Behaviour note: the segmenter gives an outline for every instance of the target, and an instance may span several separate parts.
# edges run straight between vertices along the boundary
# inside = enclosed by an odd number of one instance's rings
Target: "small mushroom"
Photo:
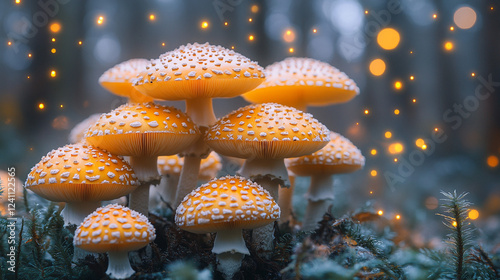
[[[295,158],[287,159],[286,162],[288,169],[298,176],[311,176],[311,183],[307,194],[308,204],[303,222],[303,230],[314,230],[332,203],[334,198],[333,187],[333,175],[353,172],[362,168],[365,163],[365,159],[358,148],[352,144],[349,140],[337,133],[331,132],[330,141],[324,148],[310,155]]]
[[[325,146],[329,141],[329,130],[314,118],[311,114],[305,113],[294,108],[272,103],[250,105],[239,109],[218,120],[215,125],[211,126],[205,135],[205,141],[213,150],[222,155],[237,157],[246,159],[239,173],[243,176],[256,182],[269,192],[274,199],[278,200],[279,192],[279,186],[288,187],[288,175],[284,162],[284,158],[306,155],[318,150]],[[256,248],[268,253],[272,248],[274,227],[270,225],[263,228],[254,230],[254,241]]]
[[[152,186],[152,192],[156,195],[150,197],[150,202],[154,199],[154,204],[161,205],[161,199],[172,206],[175,202],[175,197],[178,183],[182,167],[185,159],[176,155],[171,156],[162,156],[158,157],[158,170],[161,176],[161,180],[159,186]],[[204,182],[208,181],[216,177],[218,172],[222,169],[221,158],[215,152],[211,152],[207,158],[201,160],[200,170],[198,176],[198,180]]]
[[[243,98],[252,103],[258,103],[273,102],[297,108],[305,112],[307,106],[322,106],[346,102],[350,100],[359,94],[359,90],[354,81],[338,69],[324,62],[308,58],[292,58],[292,57],[265,67],[266,79],[260,86],[249,92],[244,94]]]
[[[76,229],[73,242],[75,246],[84,250],[95,253],[107,253],[109,262],[106,274],[113,279],[123,279],[131,277],[135,272],[130,265],[128,256],[128,252],[140,249],[146,246],[156,238],[155,229],[145,216],[135,211],[123,206],[115,204],[111,204],[104,207],[99,208],[85,218],[79,227]]]
[[[99,83],[106,89],[115,95],[127,97],[131,103],[139,103],[152,102],[154,99],[143,94],[133,87],[133,84],[138,74],[151,62],[146,59],[131,59],[116,65],[103,73],[99,79]]]
[[[62,214],[66,225],[73,224],[79,225],[86,216],[100,206],[101,201],[114,199],[129,194],[137,188],[138,184],[134,171],[123,159],[113,155],[106,151],[80,143],[67,145],[50,152],[37,163],[31,170],[24,186],[47,200],[58,202],[67,202]]]
[[[185,45],[163,54],[157,59],[152,61],[138,77],[134,84],[139,91],[156,99],[163,100],[186,100],[186,112],[200,128],[203,134],[207,127],[215,123],[216,119],[212,105],[212,98],[230,98],[238,96],[258,86],[265,78],[261,67],[255,62],[238,53],[220,46],[194,43]],[[183,197],[195,188],[201,160],[209,154],[209,149],[201,139],[183,153],[185,160],[179,183],[178,193],[176,198],[175,207],[179,204]]]
[[[211,181],[199,187],[186,196],[176,210],[175,221],[180,228],[187,231],[199,234],[217,232],[212,252],[216,254],[218,262],[217,269],[222,272],[226,279],[231,279],[240,268],[242,259],[249,253],[242,235],[242,229],[252,229],[272,223],[281,216],[279,207],[267,191],[257,184],[242,177],[234,176],[226,176]]]
[[[131,194],[129,207],[143,214],[148,216],[149,194],[150,185],[158,183],[159,177],[157,166],[157,157],[163,155],[170,155],[179,153],[196,141],[200,136],[200,132],[188,116],[177,109],[152,103],[145,103],[141,104],[125,104],[107,114],[103,114],[96,123],[86,131],[86,141],[95,146],[103,148],[115,154],[126,156],[130,156],[130,164],[134,170],[140,183],[139,187]]]

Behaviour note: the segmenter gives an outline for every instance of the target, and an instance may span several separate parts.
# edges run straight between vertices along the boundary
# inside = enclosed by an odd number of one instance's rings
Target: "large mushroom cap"
[[[228,176],[213,180],[199,187],[186,196],[176,211],[175,222],[182,229],[195,233],[204,233],[235,229],[251,229],[263,226],[277,220],[280,216],[280,208],[266,190],[259,185],[242,177],[232,176]]]
[[[263,81],[265,77],[259,65],[240,54],[220,46],[194,43],[183,46],[161,55],[158,60],[153,60],[139,76],[134,85],[141,92],[157,99],[166,100],[179,100],[199,98],[223,98],[235,97],[256,87]]]
[[[308,58],[288,58],[282,61],[277,62],[265,68],[266,79],[259,87],[243,95],[246,100],[253,103],[273,102],[290,106],[304,105],[321,106],[345,102],[350,100],[359,94],[359,90],[354,81],[338,69],[326,63],[316,60]]]
[[[314,118],[311,114],[305,113],[294,108],[272,103],[250,105],[239,109],[218,120],[214,126],[210,127],[205,136],[206,143],[219,154],[243,158],[259,158],[276,159],[300,156],[309,154],[320,149],[326,145],[330,139],[328,129]]]
[[[221,159],[219,155],[215,152],[211,152],[207,158],[201,160],[199,174],[199,179],[205,181],[209,180],[215,177],[222,167]],[[161,175],[174,175],[179,176],[181,172],[184,162],[184,158],[177,155],[172,155],[170,156],[162,156],[158,157],[158,170]]]
[[[72,202],[95,201],[111,200],[127,194],[134,190],[137,186],[138,182],[132,168],[122,159],[103,150],[83,144],[72,144],[57,149],[50,152],[38,163],[34,166],[28,176],[25,187],[46,199],[57,202]]]
[[[154,156],[176,154],[182,151],[193,143],[200,137],[200,133],[197,127],[186,114],[173,107],[168,107],[152,103],[145,103],[143,104],[125,104],[107,114],[103,114],[99,119],[86,133],[86,138],[87,142],[95,146],[103,148],[114,154],[130,156]]]
[[[140,249],[156,239],[155,229],[145,216],[135,211],[117,204],[111,204],[104,207],[101,207],[85,218],[81,225],[75,230],[74,243],[75,246],[90,252],[101,253],[113,251],[116,252],[126,252]]]
[[[99,84],[113,94],[130,98],[134,102],[145,102],[152,101],[152,98],[144,95],[135,89],[132,84],[137,75],[146,68],[150,61],[146,59],[132,59],[116,65],[103,73],[99,79]]]
[[[285,160],[288,169],[298,176],[330,175],[354,172],[355,171],[362,168],[365,163],[365,159],[360,150],[350,141],[338,133],[331,132],[330,141],[324,148],[309,155],[296,158],[290,158]]]

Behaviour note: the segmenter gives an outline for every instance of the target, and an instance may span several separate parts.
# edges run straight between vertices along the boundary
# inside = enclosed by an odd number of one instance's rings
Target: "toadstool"
[[[86,133],[86,141],[95,146],[103,148],[115,154],[126,156],[130,156],[130,163],[141,185],[130,195],[129,207],[145,215],[148,214],[149,189],[151,184],[157,183],[159,176],[157,168],[157,156],[177,154],[193,143],[200,137],[200,133],[189,117],[176,108],[164,106],[152,103],[142,104],[125,104],[107,114],[103,114],[100,118]]]
[[[264,79],[262,68],[255,62],[234,51],[216,45],[194,43],[185,45],[161,55],[158,59],[152,60],[145,70],[135,81],[135,87],[141,92],[159,100],[186,100],[186,112],[204,133],[207,127],[215,123],[216,119],[213,111],[212,98],[230,98],[238,96],[258,86]],[[209,150],[201,139],[183,154],[185,161],[179,183],[178,192],[175,205],[178,205],[183,197],[196,187],[197,176],[201,158],[208,156]]]
[[[99,79],[99,83],[106,89],[115,95],[127,97],[131,103],[139,103],[152,102],[153,98],[143,94],[133,87],[133,83],[138,74],[151,62],[146,59],[131,59],[116,65],[103,73]]]
[[[106,273],[113,279],[123,279],[131,277],[135,272],[130,265],[128,257],[128,252],[140,249],[146,246],[156,238],[155,229],[145,216],[131,209],[115,204],[111,204],[104,207],[99,208],[85,218],[79,227],[76,229],[73,242],[75,246],[84,250],[95,253],[108,253],[108,267]]]
[[[352,144],[349,140],[337,133],[331,132],[330,141],[324,148],[312,154],[296,158],[287,159],[286,162],[288,169],[298,176],[311,176],[311,183],[307,194],[308,204],[303,222],[303,230],[314,230],[326,211],[330,207],[331,203],[334,198],[333,187],[333,175],[353,172],[364,167],[365,159],[358,148]]]
[[[265,68],[266,80],[258,87],[252,91],[244,94],[243,98],[252,103],[256,103],[273,102],[297,108],[304,111],[306,110],[306,106],[322,106],[346,102],[350,100],[359,94],[359,90],[354,81],[344,73],[327,63],[309,58],[296,58],[292,57],[270,65]]]
[[[71,144],[49,152],[44,158],[31,169],[26,182],[25,187],[48,200],[56,202],[67,202],[62,214],[66,225],[73,224],[77,225],[90,213],[100,206],[100,201],[114,199],[128,194],[137,188],[138,183],[134,171],[124,160],[103,150],[83,144]]]
[[[79,142],[84,139],[85,134],[86,130],[98,120],[101,115],[101,114],[97,113],[99,114],[93,114],[88,117],[74,126],[74,127],[70,132],[69,136],[68,137],[69,142],[73,144]]]
[[[242,177],[234,176],[226,176],[211,181],[194,190],[184,198],[176,211],[175,222],[181,229],[198,234],[213,232],[217,233],[212,251],[217,256],[218,264],[217,269],[222,272],[226,279],[232,279],[233,275],[239,270],[243,257],[249,253],[242,235],[242,229],[251,229],[272,223],[281,216],[279,207],[267,191],[257,184]]]
[[[256,182],[266,189],[274,199],[278,199],[279,186],[288,187],[287,179],[288,175],[284,162],[284,158],[306,155],[318,150],[325,146],[329,141],[329,130],[314,118],[311,114],[305,113],[294,108],[272,103],[250,105],[239,109],[218,120],[207,132],[205,136],[205,141],[213,150],[222,155],[238,157],[246,159],[239,173],[243,176]],[[270,225],[265,228],[254,230],[254,239],[257,248],[267,251],[272,248],[274,226]]]

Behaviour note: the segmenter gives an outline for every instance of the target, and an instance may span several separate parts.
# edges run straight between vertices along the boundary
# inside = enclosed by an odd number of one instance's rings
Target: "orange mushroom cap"
[[[199,187],[186,196],[176,211],[175,222],[181,229],[195,233],[204,233],[235,229],[253,229],[270,223],[276,220],[280,217],[280,208],[268,192],[259,185],[242,177],[234,176],[228,176],[215,179]]]
[[[102,86],[113,94],[130,98],[132,102],[139,103],[152,101],[152,98],[141,93],[134,88],[132,84],[137,75],[146,68],[150,61],[146,59],[132,59],[116,65],[103,73],[99,79],[99,82]]]
[[[245,158],[277,159],[307,155],[324,147],[330,139],[328,129],[314,118],[311,114],[305,113],[294,108],[272,103],[250,105],[239,109],[218,120],[216,124],[209,128],[205,136],[206,143],[216,152],[224,155]]]
[[[197,127],[186,114],[173,107],[168,107],[152,103],[146,103],[142,104],[125,104],[107,114],[103,114],[95,124],[88,129],[85,136],[88,143],[105,149],[115,154],[130,156],[154,156],[174,154],[179,153],[196,141],[200,137],[200,133]]]
[[[353,172],[363,167],[365,163],[365,159],[360,150],[350,141],[338,133],[331,132],[330,141],[324,148],[309,155],[296,158],[290,158],[285,160],[288,169],[298,176],[330,175]]]
[[[258,87],[252,91],[248,92],[243,95],[244,99],[252,103],[256,103],[273,102],[289,106],[322,106],[339,103],[347,102],[359,94],[359,90],[354,81],[338,69],[326,63],[316,60],[308,58],[288,58],[282,61],[277,62],[265,68],[266,80]]]
[[[154,98],[164,100],[179,100],[199,98],[225,98],[234,97],[253,89],[263,82],[265,77],[259,65],[240,54],[220,46],[194,43],[183,46],[161,55],[159,59],[153,60],[137,78],[134,84],[137,90]]]
[[[49,152],[41,161],[34,166],[28,176],[25,187],[46,199],[57,202],[72,202],[95,201],[111,200],[130,193],[138,186],[138,182],[132,169],[123,159],[113,155],[106,151],[80,143],[68,145]]]
[[[75,230],[74,243],[75,246],[90,252],[101,253],[113,251],[116,252],[125,252],[137,250],[145,246],[156,239],[155,229],[145,216],[135,211],[123,206],[115,204],[111,204],[104,207],[99,208],[84,219],[83,223]]]

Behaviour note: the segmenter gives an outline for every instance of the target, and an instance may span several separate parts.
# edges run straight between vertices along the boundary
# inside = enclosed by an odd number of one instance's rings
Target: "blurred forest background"
[[[335,181],[337,194],[335,212],[342,213],[356,208],[369,201],[390,220],[400,214],[400,222],[414,230],[416,241],[427,242],[440,228],[440,218],[436,216],[440,190],[468,191],[479,217],[476,221],[486,229],[499,227],[500,199],[500,135],[499,84],[484,87],[485,80],[500,81],[500,4],[496,1],[367,0],[363,1],[317,0],[248,1],[238,0],[151,0],[147,1],[91,0],[87,1],[67,0],[1,0],[0,8],[0,170],[15,165],[19,179],[24,180],[30,168],[52,149],[65,145],[71,128],[91,114],[107,112],[124,103],[125,99],[112,95],[99,86],[98,78],[104,71],[118,63],[133,58],[154,58],[181,45],[195,42],[217,44],[230,48],[258,62],[263,67],[291,56],[315,58],[332,64],[354,79],[360,88],[361,94],[350,102],[327,107],[309,107],[309,112],[331,129],[344,135],[360,148],[367,159],[365,169],[354,174],[338,176]],[[239,97],[232,99],[214,100],[216,115],[220,117],[248,103]],[[392,28],[399,36],[379,40],[378,33],[385,28]],[[481,85],[483,94],[492,93],[484,100],[475,99],[476,88]],[[432,135],[437,133],[447,140],[441,143],[432,142]],[[386,177],[391,174],[398,175],[395,185]],[[183,108],[184,102],[161,102]],[[307,184],[306,178],[298,181],[303,190]]]

